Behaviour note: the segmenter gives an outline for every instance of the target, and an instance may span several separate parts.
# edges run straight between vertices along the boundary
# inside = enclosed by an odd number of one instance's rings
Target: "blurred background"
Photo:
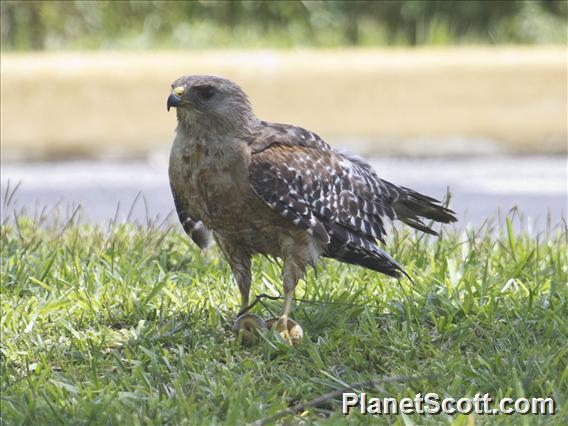
[[[175,114],[164,109],[171,82],[181,75],[201,73],[223,75],[239,83],[249,95],[258,116],[266,120],[297,124],[314,131],[332,144],[366,157],[383,178],[443,199],[448,187],[461,225],[476,225],[517,207],[525,219],[522,226],[540,230],[548,223],[559,223],[567,209],[568,79],[567,32],[568,2],[551,0],[471,1],[297,1],[247,2],[89,1],[1,2],[1,154],[2,220],[9,219],[15,213],[65,215],[81,205],[80,216],[86,221],[172,219],[173,205],[167,179],[167,158],[175,127]]]

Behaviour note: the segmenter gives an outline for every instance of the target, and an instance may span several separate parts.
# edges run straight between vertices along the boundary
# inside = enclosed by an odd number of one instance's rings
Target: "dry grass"
[[[566,50],[562,48],[457,48],[452,49],[341,50],[246,52],[233,51],[27,54],[3,54],[1,58],[2,86],[2,154],[7,158],[79,153],[133,154],[167,146],[172,138],[176,118],[164,110],[170,82],[181,74],[196,73],[222,74],[236,80],[250,95],[258,115],[268,120],[300,124],[317,132],[330,141],[341,144],[358,143],[357,150],[402,153],[409,152],[512,151],[566,152],[567,118]]]

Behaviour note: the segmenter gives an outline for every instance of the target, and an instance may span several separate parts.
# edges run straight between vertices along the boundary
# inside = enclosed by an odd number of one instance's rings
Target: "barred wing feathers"
[[[432,235],[438,235],[437,233],[422,222],[422,218],[442,223],[451,223],[457,220],[453,211],[441,205],[440,201],[428,196],[419,193],[411,189],[393,184],[378,177],[378,176],[371,166],[359,157],[347,154],[343,154],[357,170],[357,174],[364,177],[365,181],[372,187],[375,195],[383,199],[383,204],[392,207],[386,211],[391,220],[397,219],[414,228]],[[394,218],[392,214],[394,211]]]
[[[375,239],[383,240],[384,230],[381,215],[382,211],[372,204],[372,195],[363,181],[356,179],[345,166],[345,160],[314,134],[296,127],[279,125],[275,127],[268,127],[266,132],[252,144],[253,155],[249,171],[251,184],[255,193],[272,208],[300,228],[310,233],[325,246],[324,255],[348,262],[365,266],[395,276],[403,269],[386,253],[374,244]]]
[[[250,182],[255,193],[268,205],[297,226],[313,235],[324,247],[324,256],[359,265],[393,276],[398,276],[405,271],[393,258],[376,245],[376,240],[384,242],[385,231],[383,221],[384,215],[391,219],[398,218],[413,227],[435,233],[420,221],[419,216],[430,218],[436,217],[441,221],[449,221],[448,217],[453,218],[450,211],[438,205],[436,200],[379,179],[370,166],[361,159],[335,151],[315,134],[299,127],[266,123],[264,130],[251,144],[253,154],[249,172]]]

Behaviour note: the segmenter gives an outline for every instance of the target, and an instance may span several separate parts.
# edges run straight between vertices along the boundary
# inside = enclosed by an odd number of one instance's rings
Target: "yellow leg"
[[[293,345],[292,339],[291,339],[288,326],[288,318],[291,310],[294,293],[297,282],[302,277],[305,268],[298,262],[296,262],[294,258],[285,258],[283,270],[284,294],[285,299],[282,313],[276,325],[277,330],[285,341],[291,346]]]
[[[294,289],[290,290],[292,291],[285,290],[285,297],[284,306],[282,314],[278,320],[276,327],[277,330],[285,341],[291,346],[293,345],[288,329],[288,318],[291,308],[292,299],[294,294]]]

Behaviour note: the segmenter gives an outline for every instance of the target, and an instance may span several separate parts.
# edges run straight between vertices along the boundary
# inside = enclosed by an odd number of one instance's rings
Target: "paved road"
[[[516,205],[525,217],[525,224],[521,226],[535,230],[543,229],[549,214],[553,224],[558,224],[567,211],[567,159],[563,157],[511,157],[499,158],[479,157],[471,159],[426,159],[386,158],[370,160],[380,176],[395,183],[409,187],[438,198],[443,197],[448,185],[453,195],[451,205],[458,215],[461,224],[479,225],[488,217],[496,217],[497,212],[506,213]],[[144,221],[147,216],[164,218],[172,213],[173,203],[168,187],[166,158],[162,155],[145,162],[120,163],[104,162],[80,162],[21,164],[11,163],[2,165],[1,179],[3,206],[6,200],[5,193],[7,185],[22,182],[10,206],[2,208],[3,218],[23,208],[30,214],[42,207],[57,208],[65,215],[79,204],[83,207],[83,219],[95,222],[104,222],[114,217],[119,205],[118,219]],[[140,193],[129,218],[127,214]]]

